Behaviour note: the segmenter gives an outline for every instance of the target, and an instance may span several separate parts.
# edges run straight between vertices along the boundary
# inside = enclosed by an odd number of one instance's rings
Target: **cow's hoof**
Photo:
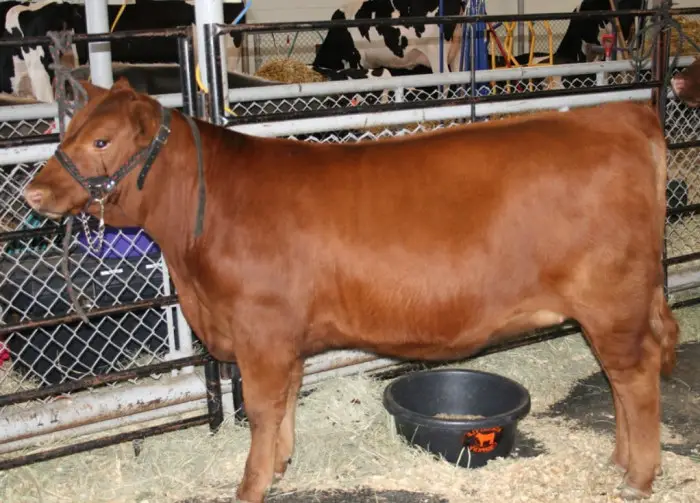
[[[626,475],[627,469],[622,464],[617,462],[612,456],[609,460],[609,465],[617,472],[622,475]],[[664,475],[664,471],[661,465],[658,465],[655,470],[655,477],[660,477]]]
[[[255,498],[254,495],[249,494],[242,497],[240,496],[241,492],[239,491],[234,495],[233,500],[236,503],[263,503],[265,496],[263,495],[259,498]]]
[[[635,501],[647,499],[651,498],[651,491],[647,492],[630,486],[623,482],[617,489],[620,498],[626,501]]]
[[[611,457],[609,460],[609,465],[616,471],[620,474],[623,475],[627,472],[627,468],[626,468],[621,464]]]

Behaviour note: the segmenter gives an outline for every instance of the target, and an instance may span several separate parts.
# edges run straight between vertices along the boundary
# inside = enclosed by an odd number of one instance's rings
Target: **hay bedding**
[[[567,395],[575,382],[600,371],[580,334],[475,359],[458,366],[495,371],[522,382],[532,393],[532,413],[519,424],[522,434],[542,445],[547,452],[536,457],[499,459],[478,470],[465,470],[440,461],[419,450],[408,448],[392,433],[393,424],[380,403],[384,384],[359,375],[320,383],[315,392],[299,401],[297,428],[297,451],[286,477],[276,485],[267,501],[281,503],[292,493],[338,489],[408,490],[432,494],[453,502],[610,502],[619,501],[612,492],[621,477],[606,464],[613,447],[613,437],[581,428],[568,418],[536,416]],[[124,444],[0,473],[0,501],[18,503],[32,502],[111,503],[172,503],[195,500],[202,503],[231,496],[242,473],[249,442],[248,430],[227,418],[218,434],[211,436],[205,426],[144,440],[141,455],[134,459],[132,445]],[[687,503],[700,501],[699,460],[663,452],[665,474],[657,480],[651,502]],[[700,339],[700,309],[679,311],[683,341]],[[674,441],[670,432],[663,429],[662,441]]]
[[[327,81],[328,79],[302,62],[291,58],[281,58],[279,59],[272,59],[265,63],[255,72],[254,76],[270,80],[289,84],[296,83],[306,83]]]

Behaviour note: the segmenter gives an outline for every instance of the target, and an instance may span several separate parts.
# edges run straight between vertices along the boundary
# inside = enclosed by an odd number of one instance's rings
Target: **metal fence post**
[[[657,88],[652,91],[652,104],[656,107],[659,120],[664,133],[666,133],[666,126],[667,90],[665,85],[667,74],[670,70],[668,65],[668,61],[670,56],[670,43],[668,31],[662,30],[659,34],[657,41],[653,49],[652,56],[651,69],[652,79],[660,82]],[[664,290],[664,294],[667,300],[669,295],[668,286],[668,272],[667,257],[668,253],[667,232],[667,226],[664,226],[664,243],[662,257],[663,262]],[[657,9],[656,19],[662,18],[662,12],[671,7],[670,0],[652,0],[652,8]],[[668,178],[665,183],[668,184]]]
[[[90,71],[92,81],[95,85],[106,88],[110,88],[113,83],[111,45],[109,41],[102,42],[93,42],[88,44],[89,51]],[[85,0],[85,6],[86,20],[88,33],[110,33],[108,13],[108,0]]]
[[[197,116],[196,89],[196,84],[194,63],[193,37],[191,27],[188,36],[178,38],[178,49],[180,65],[181,89],[183,97],[183,112],[191,116]]]
[[[211,121],[215,124],[221,124],[224,114],[224,101],[226,97],[224,94],[224,86],[221,72],[217,71],[221,66],[222,62],[220,41],[219,36],[218,29],[213,23],[208,23],[203,26],[206,58],[205,63],[207,74],[206,85],[208,89],[208,107]]]

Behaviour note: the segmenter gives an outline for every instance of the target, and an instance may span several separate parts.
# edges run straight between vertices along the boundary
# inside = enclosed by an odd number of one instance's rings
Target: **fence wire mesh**
[[[90,324],[78,322],[11,333],[0,341],[0,395],[34,387],[42,387],[67,381],[161,361],[168,350],[168,327],[165,310],[154,308],[93,319]],[[74,313],[61,269],[63,228],[34,214],[21,198],[22,190],[43,163],[3,166],[0,181],[0,232],[5,233],[45,226],[56,226],[57,234],[49,237],[2,239],[0,261],[0,324],[9,324]],[[84,309],[114,306],[164,295],[163,264],[159,249],[141,229],[109,229],[101,253],[93,253],[88,250],[84,234],[76,222],[69,253],[69,268],[76,292]],[[91,232],[95,232],[95,219],[91,219]]]
[[[24,120],[0,122],[0,139],[4,139],[40,135],[54,132],[54,121],[49,119],[39,119],[34,121]]]
[[[319,110],[355,107],[372,107],[372,105],[402,102],[427,102],[445,99],[456,99],[471,96],[472,90],[470,84],[454,84],[449,86],[406,87],[401,89],[388,88],[376,91],[339,93],[331,95],[250,101],[241,101],[228,104],[233,115],[231,119],[242,116],[270,116],[274,121],[274,114],[293,112],[306,112]],[[494,82],[477,83],[474,94],[483,95],[522,94],[538,91],[545,91],[555,89],[577,89],[590,88],[600,84],[621,84],[634,82],[634,71],[606,73],[599,82],[598,74],[591,74]],[[640,72],[639,80],[643,82],[651,80],[650,71]]]

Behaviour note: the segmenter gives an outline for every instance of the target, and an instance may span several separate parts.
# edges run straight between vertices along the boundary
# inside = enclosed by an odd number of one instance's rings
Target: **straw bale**
[[[315,71],[307,65],[300,61],[292,58],[285,58],[281,59],[273,59],[265,63],[256,71],[255,76],[269,80],[290,84],[293,83],[302,83],[321,82],[329,80],[325,76]]]
[[[674,18],[679,22],[686,37],[691,40],[696,44],[700,45],[700,19],[692,19],[686,16],[678,16]],[[679,48],[680,37],[676,30],[672,30],[670,35],[671,41],[671,55],[674,56]],[[690,55],[698,55],[698,53],[686,39],[683,44],[683,48],[681,55],[685,56]]]
[[[696,44],[700,45],[700,19],[692,19],[687,16],[674,16],[674,20],[678,21],[686,38],[691,40]],[[677,30],[673,29],[670,32],[671,47],[670,52],[671,56],[675,56],[679,48],[680,37]],[[683,48],[679,55],[683,56],[698,55],[698,53],[688,41],[684,39]],[[649,54],[651,44],[654,40],[652,37],[646,36],[644,47],[644,54]]]

